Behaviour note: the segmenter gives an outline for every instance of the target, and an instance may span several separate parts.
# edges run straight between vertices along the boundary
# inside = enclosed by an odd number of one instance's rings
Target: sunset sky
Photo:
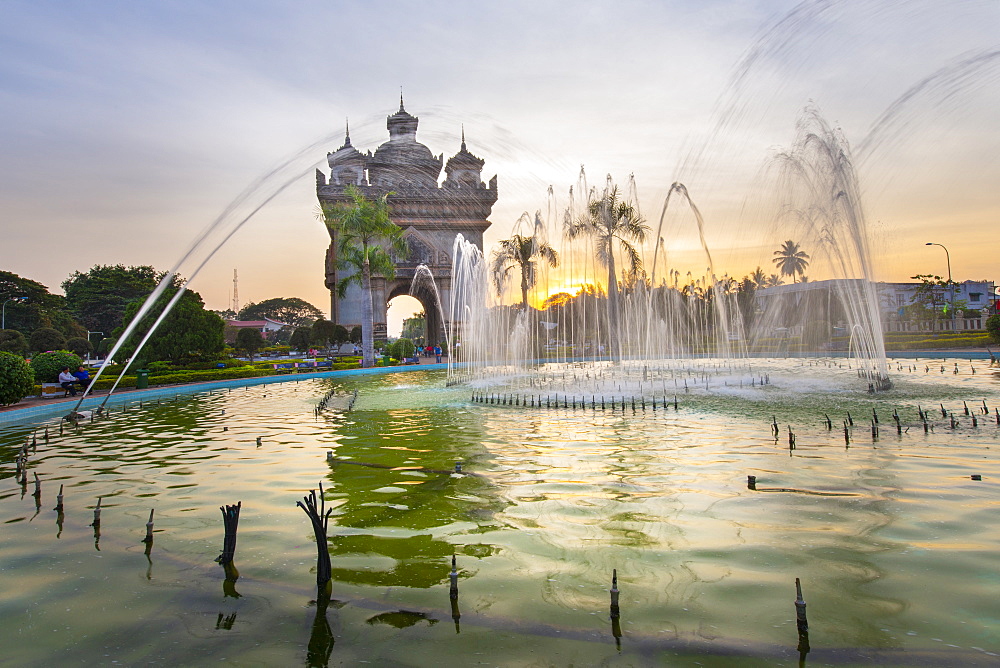
[[[99,264],[148,264],[166,270],[239,193],[286,158],[293,160],[279,176],[299,175],[214,255],[192,285],[214,309],[229,306],[233,270],[238,268],[240,302],[292,295],[329,309],[322,268],[328,236],[316,217],[314,168],[342,144],[344,119],[350,117],[353,145],[372,150],[387,139],[385,117],[396,110],[401,86],[408,111],[420,118],[418,140],[446,158],[457,152],[463,123],[470,151],[485,159],[484,178],[498,174],[500,196],[486,244],[509,235],[522,211],[562,209],[583,165],[589,185],[602,185],[608,174],[622,186],[633,173],[642,211],[655,224],[671,183],[682,180],[701,210],[716,266],[739,276],[764,263],[787,234],[771,226],[753,227],[741,217],[768,157],[792,141],[802,109],[812,104],[853,148],[879,279],[901,281],[916,273],[945,273],[943,251],[924,242],[946,243],[956,279],[1000,280],[996,259],[1000,250],[1000,3],[989,1],[824,2],[683,0],[594,2],[312,2],[208,1],[134,2],[6,0],[0,25],[0,187],[2,231],[0,267],[58,289],[69,273]],[[697,274],[706,268],[692,228],[680,214],[668,219],[670,266]]]

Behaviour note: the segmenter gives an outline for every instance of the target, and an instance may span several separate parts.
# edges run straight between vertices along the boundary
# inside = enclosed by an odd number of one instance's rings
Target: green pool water
[[[1000,404],[1000,378],[982,362],[962,362],[958,375],[920,362],[894,372],[895,390],[874,397],[851,388],[851,370],[775,362],[769,387],[680,394],[678,410],[547,409],[473,403],[471,387],[447,387],[441,371],[308,380],[187,396],[59,430],[59,421],[0,429],[0,662],[9,665],[304,665],[455,666],[834,665],[996,665],[1000,660],[1000,524],[998,503],[1000,430],[991,412]],[[295,503],[322,482],[331,515],[333,601],[323,615],[315,604],[315,544],[310,523]],[[224,534],[219,506],[242,502],[235,562],[241,577],[231,589],[217,563]],[[34,430],[47,427],[30,457],[26,487],[14,478],[14,455]],[[318,400],[331,389],[359,395],[352,411],[313,413]],[[796,630],[794,578],[801,578],[810,623],[807,654]],[[621,617],[613,625],[608,591],[617,568]],[[460,572],[457,607],[448,596],[452,554]],[[150,509],[156,509],[152,549],[142,541]],[[928,434],[917,417],[917,405],[934,409]],[[854,416],[850,447],[845,447],[842,423],[848,411]],[[98,496],[103,498],[99,536],[90,525]],[[64,485],[65,512],[53,511],[59,486]],[[878,438],[871,436],[872,410],[881,417]],[[956,416],[956,427],[940,415],[939,403]],[[892,413],[898,410],[905,433],[897,435]],[[33,473],[41,478],[41,498],[34,497]],[[962,402],[980,414],[974,428]],[[797,435],[795,450],[786,443],[789,425]],[[772,416],[780,423],[780,438],[771,436]],[[747,487],[747,475],[757,475],[756,491]],[[451,473],[459,460],[468,476]]]

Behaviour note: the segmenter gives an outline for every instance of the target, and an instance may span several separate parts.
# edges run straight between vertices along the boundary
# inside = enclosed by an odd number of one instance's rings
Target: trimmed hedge
[[[265,377],[277,375],[272,362],[263,362],[233,368],[201,370],[173,371],[150,375],[149,380],[150,387],[156,386],[225,380]],[[92,386],[94,390],[106,390],[112,388],[123,365],[109,365],[99,379],[93,381]],[[359,358],[353,357],[333,364],[332,370],[350,370],[359,368]],[[136,384],[136,375],[125,375],[117,388],[134,388]],[[24,396],[38,396],[41,392],[41,385],[33,385]],[[315,371],[330,371],[328,366]],[[399,363],[393,359],[392,363]]]
[[[893,342],[919,340],[933,340],[937,339],[946,340],[956,338],[962,338],[970,336],[979,336],[984,333],[980,331],[959,331],[955,332],[892,332],[884,334],[886,342]],[[847,340],[845,336],[842,340]]]
[[[990,337],[984,334],[958,337],[923,339],[891,342],[887,341],[885,346],[886,350],[899,351],[930,349],[944,349],[978,347],[984,347],[990,344]]]
[[[232,369],[221,369],[172,372],[149,377],[149,386],[177,384],[248,378],[262,377],[274,375],[273,370],[263,370],[248,368],[236,368]],[[108,389],[114,384],[116,376],[107,377],[103,376],[92,384],[95,389]],[[119,384],[119,387],[136,387],[136,376],[126,375]]]

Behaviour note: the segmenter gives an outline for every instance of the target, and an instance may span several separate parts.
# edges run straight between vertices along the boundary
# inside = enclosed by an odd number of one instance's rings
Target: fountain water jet
[[[758,219],[779,221],[781,234],[801,235],[817,257],[813,267],[831,277],[819,284],[803,282],[755,291],[747,298],[735,279],[717,275],[706,235],[706,222],[683,182],[672,183],[663,206],[653,248],[651,277],[636,263],[630,271],[615,272],[615,253],[637,258],[651,253],[645,248],[608,249],[611,242],[580,233],[579,209],[591,214],[607,201],[618,201],[618,190],[610,177],[602,192],[589,191],[586,203],[575,202],[572,188],[569,205],[562,215],[564,233],[560,254],[569,259],[576,284],[590,286],[560,301],[547,300],[544,309],[506,307],[490,289],[489,267],[479,249],[458,238],[453,255],[454,287],[450,312],[452,322],[461,323],[461,350],[452,349],[449,383],[465,381],[510,386],[556,388],[580,399],[598,392],[624,390],[637,397],[655,397],[655,385],[682,380],[686,391],[720,385],[741,385],[751,358],[769,354],[791,355],[814,343],[805,327],[814,320],[822,337],[829,337],[835,297],[837,318],[850,335],[849,355],[858,360],[858,376],[871,391],[891,388],[866,224],[859,187],[845,139],[825,123],[817,110],[810,107],[802,116],[794,144],[772,158],[767,188],[748,199]],[[695,217],[700,243],[709,266],[701,279],[670,268],[667,281],[658,274],[660,255],[670,246],[662,237],[665,215],[674,193],[684,198]],[[817,287],[825,290],[824,310],[805,308],[817,299],[802,296]],[[535,234],[544,235],[548,225],[536,215]],[[637,190],[632,182],[625,190],[632,198]],[[600,275],[601,264],[609,268],[606,280]],[[637,207],[637,203],[625,199],[623,206]]]

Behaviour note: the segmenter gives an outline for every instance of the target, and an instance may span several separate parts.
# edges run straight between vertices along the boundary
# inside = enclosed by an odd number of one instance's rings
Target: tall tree
[[[106,336],[124,324],[125,312],[130,303],[143,300],[151,293],[166,272],[158,272],[150,266],[96,265],[86,272],[74,272],[62,284],[69,310],[88,330],[104,332]],[[173,287],[180,287],[181,278],[174,276]]]
[[[542,261],[553,267],[558,267],[558,254],[549,244],[538,240],[533,236],[527,237],[515,234],[512,238],[501,240],[491,256],[490,272],[498,295],[502,293],[504,285],[515,268],[520,271],[521,309],[527,309],[527,294],[529,289],[535,285],[537,278],[537,261]]]
[[[64,296],[51,294],[45,285],[10,272],[0,270],[0,302],[7,302],[4,311],[4,323],[7,329],[17,330],[26,336],[35,330],[44,327],[56,328],[65,336],[86,336],[87,329],[75,321],[66,306],[66,302]]]
[[[312,331],[311,327],[298,327],[293,332],[289,342],[292,349],[299,351],[304,351],[308,350],[312,342]]]
[[[308,302],[299,298],[279,298],[268,299],[258,303],[251,302],[241,309],[237,319],[242,320],[261,320],[267,318],[296,327],[307,326],[324,315],[322,311]]]
[[[632,204],[620,199],[618,191],[616,187],[599,199],[589,203],[586,216],[570,222],[566,230],[566,236],[571,239],[583,236],[594,238],[597,261],[608,270],[607,303],[610,351],[613,361],[621,360],[618,299],[619,295],[615,255],[616,249],[624,255],[627,271],[637,274],[643,265],[638,251],[632,243],[642,243],[650,229]]]
[[[34,330],[30,336],[29,341],[30,348],[34,352],[44,352],[64,349],[66,345],[66,340],[62,333],[53,328],[44,327]]]
[[[0,351],[23,355],[29,351],[28,343],[23,334],[19,331],[15,329],[2,329],[0,332]]]
[[[337,325],[331,321],[320,318],[315,321],[311,327],[311,343],[325,347],[329,345],[338,334]]]
[[[86,338],[80,337],[73,337],[66,340],[65,345],[65,349],[81,357],[85,357],[93,350],[93,346]]]
[[[343,298],[350,284],[359,284],[362,292],[362,367],[374,366],[374,314],[372,298],[371,277],[375,275],[391,278],[395,276],[395,264],[391,253],[402,258],[409,253],[401,228],[391,221],[388,200],[389,192],[373,200],[366,198],[356,186],[349,186],[344,190],[350,201],[325,206],[323,212],[325,223],[334,233],[337,245],[337,257],[338,269],[349,273],[337,283],[338,292]]]
[[[412,317],[404,319],[402,325],[401,338],[409,338],[410,340],[423,342],[426,330],[426,318],[425,313],[421,311],[412,315]]]
[[[782,275],[791,276],[794,283],[796,280],[795,276],[802,276],[805,270],[809,265],[810,256],[799,248],[799,244],[790,240],[786,240],[782,245],[774,254],[773,262],[776,266]]]
[[[225,323],[217,314],[204,308],[203,300],[197,292],[186,291],[164,319],[137,356],[147,362],[161,360],[179,363],[190,361],[210,361],[218,357],[225,345],[223,335]],[[116,357],[126,358],[136,356],[136,347],[178,289],[170,287],[159,297],[155,306],[144,317],[135,333],[124,343]],[[141,306],[141,301],[132,301],[123,313],[123,325],[113,334],[119,338],[126,324],[135,316]]]
[[[250,362],[252,362],[255,354],[267,344],[259,331],[251,327],[244,327],[239,330],[236,339],[236,349],[242,351],[247,354]]]
[[[339,346],[349,341],[350,337],[350,332],[343,325],[335,324],[333,330],[331,341],[332,344]]]
[[[765,281],[764,287],[776,287],[785,283],[779,274],[770,274]]]

